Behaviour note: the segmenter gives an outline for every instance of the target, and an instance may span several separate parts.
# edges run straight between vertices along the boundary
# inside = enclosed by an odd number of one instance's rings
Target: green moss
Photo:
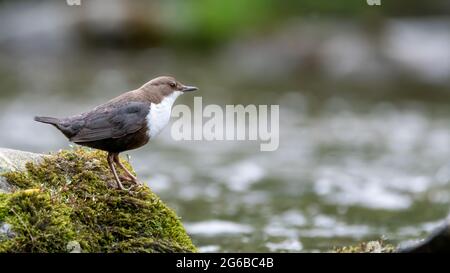
[[[107,166],[106,153],[80,148],[68,151],[62,151],[45,159],[39,165],[28,163],[26,172],[11,172],[4,175],[15,189],[12,194],[0,194],[0,222],[6,222],[11,225],[15,236],[8,240],[0,241],[0,252],[66,252],[69,241],[75,241],[79,243],[83,252],[196,252],[195,248],[176,214],[169,208],[146,186],[139,186],[128,192],[115,189],[115,182]],[[127,169],[132,169],[126,162]]]
[[[381,239],[379,240],[366,242],[362,242],[357,245],[352,246],[336,247],[334,248],[333,252],[338,253],[390,253],[395,252],[396,248],[392,245],[387,243],[383,240]]]

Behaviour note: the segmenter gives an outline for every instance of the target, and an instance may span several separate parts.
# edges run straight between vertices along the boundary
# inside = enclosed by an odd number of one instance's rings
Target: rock
[[[12,238],[15,236],[14,232],[12,232],[11,227],[11,225],[7,223],[1,223],[0,221],[0,241]]]
[[[428,238],[414,245],[413,245],[399,249],[399,252],[404,253],[429,253],[450,252],[450,217],[447,217],[444,224],[439,228],[432,233]]]
[[[68,243],[66,247],[67,251],[67,252],[72,253],[81,253],[82,251],[81,247],[79,243],[80,242],[75,241],[72,241],[68,242]]]
[[[437,229],[427,238],[418,242],[413,242],[403,243],[396,247],[390,244],[386,244],[384,240],[373,241],[367,242],[363,242],[355,246],[346,246],[334,249],[334,252],[343,253],[383,253],[387,252],[406,253],[446,253],[450,252],[450,214],[441,227]]]
[[[169,208],[146,186],[137,186],[130,191],[122,191],[114,188],[115,183],[106,161],[106,154],[101,151],[78,148],[73,150],[66,150],[47,156],[2,149],[2,176],[6,179],[8,192],[0,193],[0,252],[119,252],[196,252],[196,249],[175,212]],[[127,168],[132,169],[128,163],[124,162]]]
[[[395,251],[395,247],[393,245],[389,244],[383,239],[378,239],[380,240],[366,242],[362,242],[357,245],[351,246],[345,246],[336,248],[336,246],[333,251],[333,252],[338,253],[391,253]]]
[[[7,182],[5,178],[1,176],[2,173],[13,171],[25,170],[25,166],[27,162],[33,162],[38,163],[45,155],[15,150],[10,149],[0,148],[0,193],[3,192],[11,192],[11,186]]]

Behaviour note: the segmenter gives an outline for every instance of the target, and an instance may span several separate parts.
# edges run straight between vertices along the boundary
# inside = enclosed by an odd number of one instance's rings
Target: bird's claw
[[[120,183],[115,184],[117,185],[117,189],[125,191],[129,191],[129,189],[127,189]]]
[[[136,179],[126,176],[120,176],[120,178],[119,176],[120,180],[130,182],[136,185],[142,185],[142,183]]]

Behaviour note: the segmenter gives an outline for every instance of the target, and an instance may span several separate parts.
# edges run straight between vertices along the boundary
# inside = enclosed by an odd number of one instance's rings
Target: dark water
[[[336,43],[322,52],[327,58],[327,84],[323,84],[324,79],[291,74],[284,80],[285,66],[276,62],[282,57],[289,59],[292,55],[271,59],[271,47],[254,47],[244,43],[232,45],[221,53],[213,53],[214,58],[197,54],[177,54],[159,49],[130,53],[109,50],[77,51],[32,51],[25,45],[13,52],[9,44],[0,58],[0,146],[39,152],[45,152],[68,148],[69,144],[63,136],[53,128],[32,122],[34,114],[65,116],[84,111],[127,90],[135,88],[157,75],[166,74],[176,75],[183,82],[199,86],[205,104],[280,104],[280,147],[275,152],[260,152],[258,142],[237,142],[175,141],[170,138],[170,127],[146,147],[128,153],[139,176],[181,216],[188,231],[201,251],[327,251],[336,246],[384,237],[395,244],[422,237],[436,227],[449,212],[450,192],[450,118],[449,97],[435,98],[448,91],[448,64],[439,61],[440,67],[427,60],[436,58],[433,52],[446,56],[442,48],[450,39],[447,31],[436,32],[436,28],[428,23],[412,28],[409,24],[395,23],[386,36],[403,38],[387,40],[391,51],[404,52],[404,42],[409,43],[419,36],[436,34],[426,49],[420,50],[425,56],[410,59],[407,55],[396,54],[398,61],[416,69],[419,76],[434,84],[413,86],[423,97],[416,98],[395,84],[398,79],[389,79],[384,70],[372,67],[367,75],[358,65],[358,58],[366,61],[365,42],[355,33],[341,39],[338,31],[330,42]],[[358,85],[333,84],[335,78],[361,79]],[[192,106],[193,96],[181,97],[177,102]],[[434,86],[435,93],[427,96],[423,86]],[[266,56],[269,66],[260,64],[261,56]],[[372,71],[387,81],[370,77]],[[347,62],[346,53],[353,57]],[[352,38],[354,43],[345,43]]]

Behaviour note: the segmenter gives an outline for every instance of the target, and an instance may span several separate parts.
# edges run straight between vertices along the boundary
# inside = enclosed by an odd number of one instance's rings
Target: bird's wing
[[[143,128],[146,124],[146,117],[150,109],[150,104],[141,102],[128,102],[116,107],[100,107],[82,116],[83,121],[83,125],[75,135],[70,138],[71,141],[76,142],[88,142],[112,138],[119,138],[129,134],[134,133]]]

